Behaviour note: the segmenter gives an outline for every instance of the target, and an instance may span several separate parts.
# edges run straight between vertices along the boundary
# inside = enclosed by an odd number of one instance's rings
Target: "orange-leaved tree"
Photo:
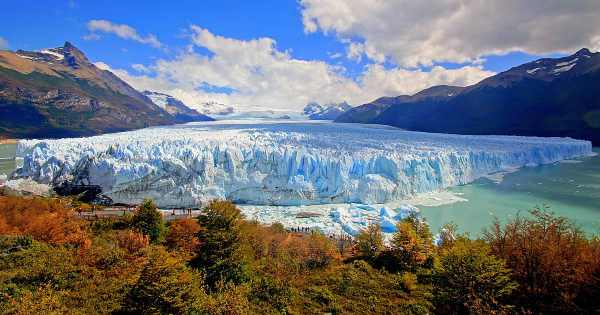
[[[486,240],[491,246],[492,253],[505,260],[519,286],[514,295],[515,301],[534,313],[555,313],[562,314],[591,312],[600,308],[600,302],[595,298],[582,298],[582,296],[598,296],[600,292],[600,245],[596,239],[589,240],[581,230],[566,218],[556,216],[545,209],[530,210],[530,216],[518,215],[504,226],[497,221],[484,234]]]
[[[36,240],[58,245],[72,245],[80,247],[88,247],[91,243],[88,236],[88,232],[84,221],[75,217],[74,212],[65,200],[32,197],[34,198],[28,198],[5,196],[0,196],[0,234],[11,235],[27,235]]]

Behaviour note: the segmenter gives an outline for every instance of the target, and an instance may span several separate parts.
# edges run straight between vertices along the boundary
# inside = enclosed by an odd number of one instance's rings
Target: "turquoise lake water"
[[[16,144],[0,144],[0,174],[4,174],[9,175],[15,168],[15,162],[14,158],[16,151]]]
[[[434,231],[438,231],[441,225],[450,221],[456,223],[461,231],[469,232],[471,236],[477,236],[483,228],[489,226],[495,216],[504,221],[520,212],[524,214],[529,210],[537,206],[542,207],[547,206],[550,210],[559,215],[570,218],[584,230],[589,233],[600,233],[600,154],[593,157],[580,158],[578,163],[559,163],[534,167],[524,168],[514,173],[507,174],[501,183],[495,183],[488,179],[481,179],[467,185],[455,187],[449,190],[458,194],[469,201],[434,207],[419,207]],[[600,153],[600,148],[594,148],[594,152]]]
[[[534,167],[524,168],[514,173],[507,174],[499,184],[487,179],[481,179],[467,185],[455,187],[449,190],[460,195],[469,201],[434,207],[419,207],[423,215],[431,225],[432,231],[437,232],[444,223],[452,221],[458,225],[461,231],[468,232],[473,236],[477,236],[484,227],[488,227],[495,216],[504,221],[520,212],[524,214],[528,210],[538,206],[542,207],[547,206],[556,214],[570,218],[583,228],[588,233],[600,233],[600,155],[579,159],[577,163],[559,163]],[[14,154],[17,146],[13,144],[0,145],[0,174],[10,174],[15,168]],[[595,148],[593,152],[600,153],[600,148]]]

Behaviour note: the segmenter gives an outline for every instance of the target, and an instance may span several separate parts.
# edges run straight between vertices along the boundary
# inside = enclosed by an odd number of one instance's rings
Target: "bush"
[[[138,254],[149,245],[149,236],[130,230],[126,230],[124,231],[119,231],[117,235],[117,241],[119,247],[124,249],[130,254]]]
[[[239,285],[237,286],[232,283],[225,283],[221,282],[216,285],[213,293],[208,298],[206,305],[201,313],[202,314],[226,314],[230,315],[260,313],[264,313],[264,309],[251,310],[251,304],[248,300],[248,287],[245,285]]]
[[[122,263],[118,255],[111,255],[114,249],[108,248],[99,248],[95,245],[84,250],[67,246],[49,245],[35,241],[31,242],[15,240],[9,247],[13,249],[8,254],[0,256],[0,305],[1,313],[18,314],[61,314],[66,313],[70,314],[109,313],[116,311],[120,308],[125,290],[130,276],[135,276],[135,271],[128,269],[131,265]]]
[[[415,282],[412,291],[408,292],[403,289],[402,276],[373,268],[370,264],[362,260],[356,260],[351,263],[336,266],[327,270],[312,275],[310,285],[302,291],[302,295],[307,296],[313,304],[299,313],[321,313],[328,312],[346,314],[406,314],[405,309],[426,310],[422,312],[413,311],[413,314],[427,314],[432,310],[424,295],[426,291],[424,287]]]
[[[383,237],[380,225],[378,224],[370,224],[367,228],[361,231],[356,237],[357,241],[356,247],[359,254],[367,259],[372,260],[376,258],[384,249]]]
[[[401,275],[401,286],[403,290],[409,293],[417,288],[417,276],[412,273],[406,272]]]
[[[203,309],[206,298],[205,294],[202,290],[202,282],[200,274],[186,267],[185,263],[158,246],[158,248],[154,248],[142,270],[140,278],[128,294],[123,311],[127,313],[136,314],[187,314],[195,312],[199,312]]]
[[[292,292],[289,286],[281,281],[271,277],[261,277],[251,282],[250,301],[257,304],[267,304],[276,310],[282,313],[287,313],[287,308],[292,299]]]
[[[314,287],[310,289],[310,294],[312,295],[312,299],[316,302],[326,307],[330,307],[336,304],[336,296],[326,287]]]
[[[188,217],[187,219],[173,221],[170,223],[168,232],[165,238],[165,245],[170,249],[177,250],[181,250],[185,252],[192,252],[196,250],[199,245],[199,241],[196,235],[199,231],[200,227],[197,221]]]
[[[434,287],[433,291],[438,313],[467,314],[482,314],[505,313],[511,308],[503,302],[517,286],[510,278],[510,270],[505,267],[504,261],[492,255],[489,246],[480,240],[472,241],[465,239],[461,239],[454,242],[453,246],[443,253],[438,266],[434,269],[433,282]]]
[[[307,267],[312,269],[317,268],[323,268],[327,266],[334,261],[339,259],[339,254],[335,246],[330,239],[327,238],[323,233],[319,232],[312,232],[308,239],[308,251],[305,262]]]
[[[131,220],[132,227],[142,233],[149,236],[151,242],[155,243],[159,242],[165,230],[165,228],[161,213],[158,210],[156,206],[152,200],[146,199],[137,209],[134,215]]]

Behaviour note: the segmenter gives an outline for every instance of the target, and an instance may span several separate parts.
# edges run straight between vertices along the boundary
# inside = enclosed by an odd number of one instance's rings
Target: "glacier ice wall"
[[[134,131],[83,138],[51,140],[21,140],[16,153],[23,158],[23,166],[15,173],[17,177],[27,177],[42,183],[55,184],[66,182],[101,185],[104,193],[116,202],[136,203],[147,197],[155,199],[161,207],[188,207],[215,198],[225,198],[240,203],[263,205],[298,205],[344,203],[383,203],[470,182],[485,175],[528,165],[545,164],[591,154],[591,142],[565,138],[546,138],[503,136],[470,136],[411,132],[385,126],[310,122],[242,121],[220,121],[150,128]]]

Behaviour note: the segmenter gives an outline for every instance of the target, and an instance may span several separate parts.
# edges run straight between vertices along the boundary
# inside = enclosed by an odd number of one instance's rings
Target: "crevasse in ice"
[[[548,138],[501,136],[471,136],[409,132],[387,126],[287,121],[220,121],[151,128],[85,138],[50,140],[21,140],[16,153],[23,158],[23,166],[14,174],[18,177],[28,177],[42,183],[68,182],[100,185],[104,193],[116,202],[136,203],[147,197],[152,198],[162,207],[190,207],[215,198],[224,198],[240,203],[260,205],[297,205],[347,203],[377,204],[397,200],[420,193],[434,191],[456,185],[465,184],[488,174],[530,165],[545,164],[591,154],[591,142],[565,138]]]

